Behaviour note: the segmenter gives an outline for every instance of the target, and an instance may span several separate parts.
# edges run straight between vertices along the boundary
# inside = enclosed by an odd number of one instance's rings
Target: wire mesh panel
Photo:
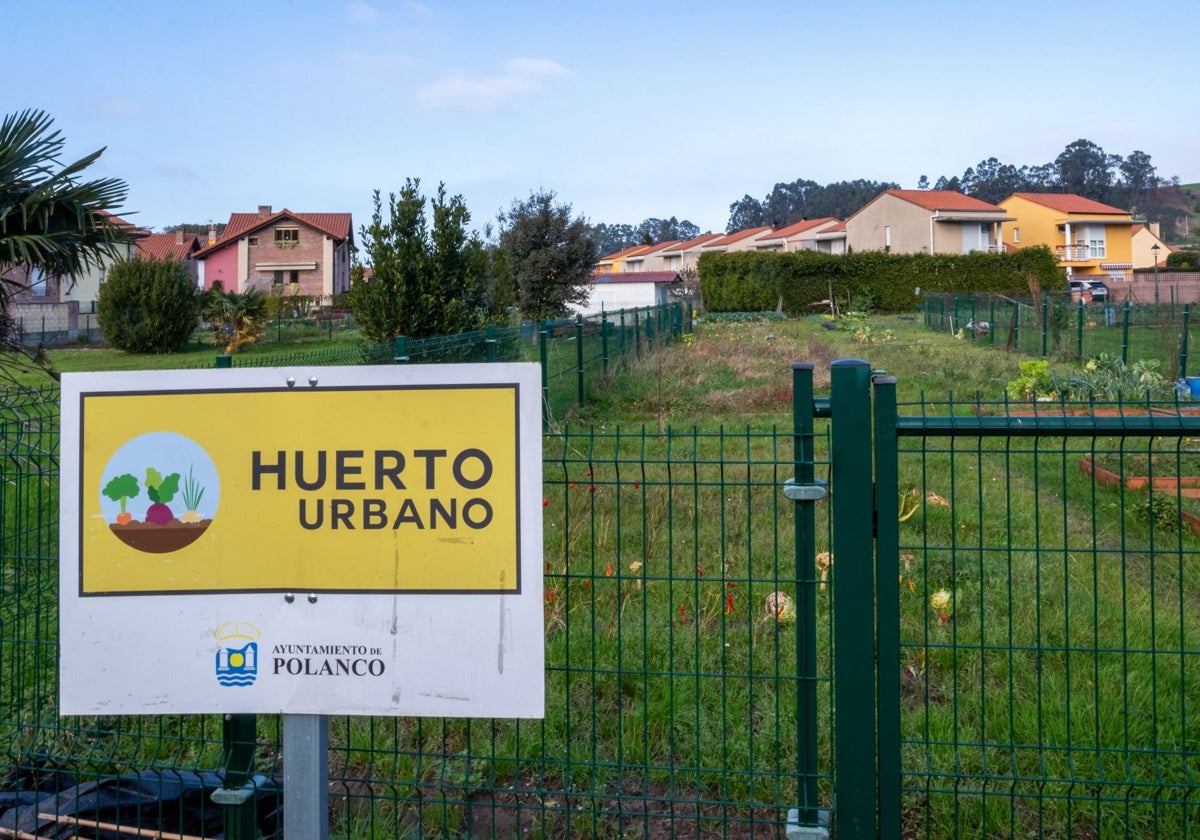
[[[1091,407],[1079,417],[1067,410],[1021,415],[982,405],[979,417],[956,416],[950,406],[900,405],[899,442],[900,713],[904,836],[941,837],[1189,837],[1200,827],[1200,803],[1194,793],[1200,756],[1200,540],[1193,525],[1200,488],[1200,417],[1176,408]]]

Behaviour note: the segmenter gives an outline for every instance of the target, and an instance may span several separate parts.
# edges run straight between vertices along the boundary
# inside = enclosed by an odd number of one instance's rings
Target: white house
[[[593,273],[589,279],[590,288],[589,299],[585,305],[571,307],[576,311],[586,316],[598,315],[603,312],[658,306],[671,302],[670,289],[681,285],[681,277],[677,271],[645,271],[627,272]]]

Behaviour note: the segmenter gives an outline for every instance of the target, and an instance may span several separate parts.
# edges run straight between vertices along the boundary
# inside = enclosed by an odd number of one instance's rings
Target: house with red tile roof
[[[98,264],[90,265],[75,277],[60,277],[46,274],[43,270],[12,266],[0,266],[4,278],[18,287],[6,299],[10,314],[17,320],[30,343],[52,343],[69,339],[80,332],[80,315],[93,315],[100,286],[108,270],[117,261],[132,257],[136,250],[136,243],[149,234],[126,220],[106,211],[95,211],[127,235],[124,241],[113,243],[110,254],[100,258]]]
[[[197,283],[199,275],[199,264],[194,255],[203,247],[203,239],[195,233],[186,233],[180,230],[171,233],[151,233],[136,242],[137,256],[146,259],[169,259],[182,262]]]
[[[274,288],[294,288],[298,294],[326,297],[348,291],[350,282],[350,257],[354,246],[351,213],[300,213],[285,209],[274,213],[270,205],[260,205],[256,213],[232,213],[221,236],[212,244],[206,245],[195,252],[195,258],[201,262],[200,282],[206,290],[219,282],[226,291],[244,292],[248,287],[268,291]]]
[[[844,253],[844,236],[827,238],[822,241],[816,238],[819,234],[840,227],[844,235],[844,227],[841,221],[831,216],[818,219],[805,220],[774,230],[770,234],[755,241],[755,247],[760,250],[792,251],[807,250],[823,250],[827,253]],[[834,241],[842,243],[842,250],[832,250]],[[819,246],[819,242],[826,242],[824,250]]]
[[[629,247],[603,257],[598,262],[595,270],[600,273],[619,273],[627,271],[627,264],[630,259],[635,259],[653,246],[643,245]]]
[[[717,234],[707,233],[686,241],[673,244],[656,252],[663,262],[661,270],[676,271],[683,273],[694,271],[699,257],[705,245],[716,240],[723,238],[724,234]]]
[[[773,232],[772,226],[762,226],[733,232],[706,242],[701,247],[701,253],[718,252],[732,252],[748,250],[756,250],[758,241],[768,236]]]
[[[1044,244],[1053,249],[1060,265],[1068,275],[1120,282],[1130,278],[1133,266],[1132,239],[1131,231],[1135,223],[1128,211],[1074,194],[1017,192],[999,203],[1013,220],[1004,232],[1004,244],[1012,249]]]
[[[1002,225],[1011,220],[1003,208],[951,190],[911,190],[889,189],[877,196],[846,220],[846,243],[848,248],[858,251],[874,250],[895,253],[946,253],[957,254],[979,251],[998,252],[1002,250]]]

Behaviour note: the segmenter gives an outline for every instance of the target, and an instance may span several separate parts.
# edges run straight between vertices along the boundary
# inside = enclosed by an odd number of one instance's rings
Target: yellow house
[[[602,274],[619,273],[631,270],[636,270],[637,266],[629,268],[626,263],[631,258],[638,262],[637,258],[646,252],[650,251],[653,246],[644,245],[630,247],[606,256],[601,257],[593,272]]]
[[[1055,252],[1059,265],[1065,269],[1068,276],[1083,277],[1121,282],[1130,278],[1133,265],[1132,236],[1131,230],[1135,223],[1127,211],[1073,194],[1033,193],[1015,193],[999,204],[1014,221],[1003,228],[1004,245],[1010,249],[1046,244]]]

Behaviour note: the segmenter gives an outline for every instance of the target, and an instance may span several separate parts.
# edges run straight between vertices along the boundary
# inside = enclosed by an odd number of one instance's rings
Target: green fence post
[[[1041,358],[1048,358],[1048,343],[1050,316],[1049,303],[1049,298],[1043,298],[1042,303],[1042,341]]]
[[[645,324],[646,328],[646,347],[648,351],[652,351],[655,347],[655,330],[654,325],[656,314],[655,309],[647,308]]]
[[[977,328],[978,330],[977,312],[976,297],[973,293],[970,298],[970,312],[971,314],[970,321],[972,329],[972,340],[974,340],[976,335],[978,335]]]
[[[1185,303],[1183,307],[1182,326],[1182,330],[1180,338],[1179,369],[1178,378],[1183,379],[1186,375],[1188,356],[1188,346],[1190,323],[1190,303]]]
[[[635,350],[635,358],[640,359],[642,354],[641,347],[641,329],[639,319],[639,310],[635,308],[633,312],[634,319],[633,323],[633,327]]]
[[[406,336],[397,336],[394,341],[394,361],[397,363],[406,363],[410,361],[408,353],[408,344]]]
[[[879,837],[901,837],[900,639],[899,591],[899,491],[896,378],[887,375],[874,377],[875,472],[877,532],[876,536],[878,716]]]
[[[577,384],[577,403],[579,408],[583,409],[585,402],[585,379],[583,335],[583,321],[582,314],[577,313],[575,326],[576,340]]]
[[[1123,365],[1128,365],[1129,341],[1129,332],[1131,312],[1131,304],[1126,300],[1123,310],[1122,335],[1122,339],[1121,360]]]
[[[831,364],[831,456],[833,547],[836,559],[833,593],[835,703],[835,796],[839,840],[877,839],[878,752],[877,748],[873,533],[868,524],[874,509],[871,448],[870,367],[864,360],[838,360]]]
[[[256,716],[252,714],[225,714],[223,724],[222,744],[224,773],[221,787],[214,791],[211,796],[213,803],[223,806],[224,826],[224,835],[231,840],[253,840],[257,835],[257,817],[254,796],[255,792],[251,774],[257,744],[256,731]],[[215,367],[219,369],[232,368],[232,357],[229,353],[216,356]]]
[[[1020,332],[1020,311],[1021,305],[1018,300],[1014,300],[1012,306],[1013,310],[1012,319],[1012,345],[1010,349],[1019,352],[1020,350],[1019,336]]]
[[[609,325],[606,312],[602,310],[601,315],[601,340],[602,362],[602,370],[604,375],[608,375],[608,341]]]
[[[495,326],[488,324],[486,330],[486,337],[485,341],[486,349],[486,361],[491,363],[496,361],[497,351],[496,352],[497,343],[495,336]]]
[[[995,345],[996,319],[996,309],[995,298],[994,296],[990,298],[989,333],[989,345]]]
[[[795,535],[795,571],[798,603],[796,663],[798,684],[797,708],[798,820],[801,825],[814,826],[818,824],[818,799],[817,758],[818,752],[817,705],[816,573],[815,564],[816,545],[815,503],[825,490],[815,481],[814,460],[814,438],[813,363],[792,363],[794,437],[794,483],[800,492],[795,493],[794,521]]]
[[[1076,360],[1083,360],[1083,353],[1084,315],[1084,305],[1081,299],[1077,306],[1077,329],[1076,352]]]
[[[541,321],[539,332],[539,355],[541,371],[541,383],[543,410],[543,426],[549,423],[548,368],[548,351],[549,331],[546,321]]]
[[[252,714],[225,714],[223,724],[224,774],[221,787],[214,791],[211,796],[213,803],[223,806],[224,836],[230,840],[252,840],[258,836],[254,783],[252,777],[253,761],[256,748],[256,717]]]

